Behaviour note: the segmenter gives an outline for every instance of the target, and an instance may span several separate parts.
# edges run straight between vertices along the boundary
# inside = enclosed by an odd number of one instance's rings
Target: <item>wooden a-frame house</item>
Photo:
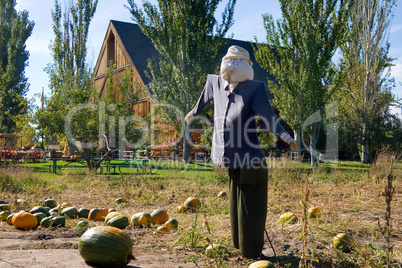
[[[132,79],[137,82],[140,90],[140,98],[138,103],[134,107],[135,113],[139,116],[143,116],[149,114],[151,106],[154,101],[151,96],[146,95],[145,85],[150,81],[145,72],[147,68],[147,62],[148,58],[159,57],[159,54],[152,44],[151,40],[144,35],[137,24],[116,21],[112,20],[109,24],[100,52],[97,62],[94,69],[93,76],[95,87],[101,97],[107,91],[107,70],[110,65],[115,65],[115,70],[118,76],[122,75],[128,67],[132,74]]]

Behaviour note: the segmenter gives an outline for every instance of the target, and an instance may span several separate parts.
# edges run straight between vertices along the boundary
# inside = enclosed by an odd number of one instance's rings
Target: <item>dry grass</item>
[[[197,177],[197,173],[172,171],[160,177],[141,175],[130,176],[82,175],[69,171],[61,176],[35,172],[25,168],[0,169],[1,198],[11,203],[18,198],[27,199],[32,207],[50,196],[60,202],[67,201],[78,208],[111,207],[128,215],[143,211],[150,212],[157,208],[165,208],[170,216],[179,220],[179,230],[166,235],[153,235],[154,228],[128,228],[127,231],[134,240],[134,256],[138,248],[156,254],[162,250],[183,255],[183,261],[192,262],[197,267],[245,267],[252,261],[240,258],[237,250],[233,248],[230,237],[228,200],[220,199],[217,195],[220,191],[228,189],[226,170],[214,170],[209,176]],[[386,240],[382,232],[385,222],[386,203],[383,194],[389,162],[385,155],[372,168],[354,163],[342,163],[337,167],[330,167],[322,164],[316,169],[304,168],[302,164],[286,162],[277,162],[271,166],[269,175],[267,229],[278,256],[274,261],[276,267],[298,267],[303,243],[299,238],[303,228],[301,221],[293,225],[286,225],[282,231],[278,219],[282,212],[292,211],[301,219],[304,211],[299,201],[307,200],[303,195],[305,184],[305,178],[308,178],[308,206],[319,206],[323,216],[318,220],[312,219],[308,221],[307,257],[309,266],[318,267],[362,267],[366,262],[361,253],[354,251],[349,254],[338,252],[332,246],[332,237],[340,232],[348,232],[373,263],[384,264]],[[392,212],[391,216],[392,232],[390,239],[393,249],[390,256],[401,263],[402,255],[402,184],[402,162],[397,162],[393,170],[395,193],[391,204]],[[232,255],[212,259],[205,257],[204,250],[207,245],[206,236],[211,237],[215,243],[227,246]],[[175,212],[176,206],[181,205],[190,195],[200,199],[203,205],[200,213],[180,214]],[[267,240],[263,253],[273,256],[272,250]],[[129,202],[116,205],[115,198],[124,197]],[[78,219],[68,221],[67,227],[74,229]],[[13,231],[9,227],[2,225],[2,231]],[[390,267],[400,267],[394,262]]]

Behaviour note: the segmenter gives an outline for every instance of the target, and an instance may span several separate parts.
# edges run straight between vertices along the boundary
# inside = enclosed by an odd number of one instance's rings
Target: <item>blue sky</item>
[[[48,76],[43,70],[52,60],[49,48],[50,41],[54,38],[52,29],[51,11],[54,5],[54,0],[17,0],[17,10],[27,10],[29,13],[29,18],[35,22],[35,26],[32,34],[27,43],[27,48],[30,52],[29,65],[26,69],[26,76],[29,79],[30,87],[27,97],[31,98],[37,93],[41,93],[43,86],[46,96],[50,93],[48,86]],[[274,18],[279,18],[281,14],[280,8],[278,0],[237,0],[234,19],[235,21],[229,32],[234,34],[234,38],[240,40],[253,41],[256,36],[261,43],[266,40],[263,25],[262,14],[267,13],[273,14]],[[90,26],[88,45],[89,49],[87,59],[90,65],[94,66],[98,57],[101,46],[110,20],[117,20],[129,22],[133,22],[128,9],[123,6],[127,4],[127,0],[99,0],[98,7]],[[393,92],[397,97],[402,98],[402,55],[402,5],[396,7],[395,12],[390,31],[390,56],[398,59],[394,61],[395,66],[392,69],[392,76],[397,82],[397,86]],[[156,0],[151,0],[152,3],[156,3]],[[142,0],[137,2],[141,4]]]

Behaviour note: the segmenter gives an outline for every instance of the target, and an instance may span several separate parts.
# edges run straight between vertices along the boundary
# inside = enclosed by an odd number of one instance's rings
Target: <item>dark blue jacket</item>
[[[209,75],[202,93],[192,112],[194,116],[199,115],[207,103],[214,99],[214,128],[212,149],[211,156],[213,162],[219,166],[223,166],[227,168],[231,168],[247,166],[253,163],[261,162],[264,158],[258,138],[256,126],[256,115],[265,124],[265,131],[269,131],[285,142],[289,143],[293,140],[289,134],[283,129],[276,117],[269,102],[267,94],[264,87],[264,83],[257,81],[249,80],[239,83],[235,90],[231,93],[227,86],[225,89],[225,80],[219,75]]]

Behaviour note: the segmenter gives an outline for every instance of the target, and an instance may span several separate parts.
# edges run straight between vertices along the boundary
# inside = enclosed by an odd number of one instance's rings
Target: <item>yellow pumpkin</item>
[[[298,220],[298,219],[294,214],[293,212],[286,212],[280,215],[279,221],[282,225],[287,224],[293,224],[297,222]]]
[[[168,227],[170,229],[177,229],[178,227],[178,223],[177,219],[172,218],[168,220],[164,225]]]
[[[159,226],[156,231],[154,231],[153,235],[154,233],[154,235],[159,234],[169,233],[169,228],[167,226],[163,225],[161,226]]]
[[[319,208],[317,207],[311,207],[308,211],[308,218],[319,218],[321,216],[321,212]]]
[[[12,220],[12,219],[16,213],[11,213],[7,218],[6,220],[7,224],[12,225],[13,225]]]
[[[353,242],[349,235],[348,235],[345,233],[338,233],[333,239],[333,244],[335,248],[335,249],[340,250],[347,253],[351,251],[353,244]]]
[[[175,210],[176,213],[185,213],[187,210],[188,209],[184,206],[177,206]]]
[[[9,211],[1,211],[0,214],[0,220],[2,221],[6,221],[7,217],[12,213]]]
[[[194,211],[200,208],[201,206],[201,201],[198,199],[194,197],[190,197],[184,202],[184,206],[188,209]]]
[[[57,206],[56,207],[56,208],[61,209],[68,207],[72,207],[71,206],[70,202],[64,202],[62,203]]]
[[[12,222],[13,226],[17,229],[32,229],[36,227],[37,225],[37,217],[34,215],[28,212],[24,211],[20,211],[12,217]]]
[[[151,214],[150,214],[146,212],[141,212],[134,214],[131,219],[134,227],[146,227],[150,226],[152,218]]]
[[[267,260],[261,260],[254,262],[250,264],[248,268],[275,268],[274,264],[271,262]]]

